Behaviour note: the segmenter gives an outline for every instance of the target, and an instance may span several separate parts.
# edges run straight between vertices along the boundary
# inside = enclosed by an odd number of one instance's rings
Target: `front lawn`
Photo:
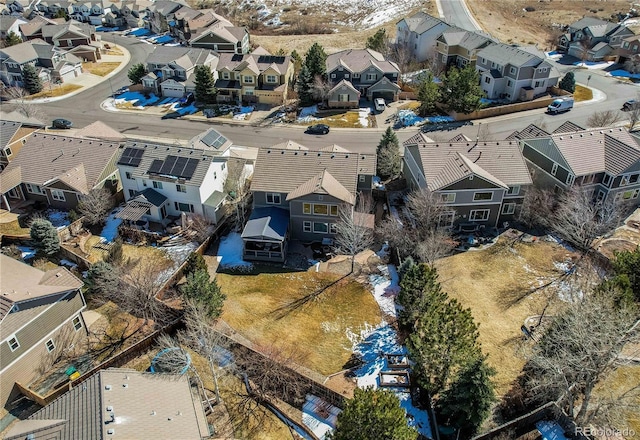
[[[87,62],[83,64],[83,70],[89,73],[100,76],[105,76],[110,73],[118,67],[122,63],[116,62]]]
[[[591,89],[580,85],[576,85],[575,90],[573,94],[574,99],[576,102],[583,101],[588,101],[592,99],[593,99],[593,93]]]
[[[362,284],[350,279],[345,279],[330,287],[320,295],[296,307],[292,305],[320,288],[340,279],[337,275],[327,273],[299,272],[295,273],[263,273],[256,275],[217,274],[217,280],[222,290],[227,296],[222,317],[231,327],[256,344],[264,346],[274,345],[280,348],[294,348],[299,356],[299,364],[325,375],[341,371],[351,355],[351,343],[347,337],[347,331],[357,332],[367,323],[373,325],[380,323],[381,315],[379,308],[372,295]]]
[[[62,85],[54,85],[51,89],[47,88],[38,93],[27,96],[25,99],[31,100],[32,99],[38,99],[56,97],[65,95],[83,87],[76,84],[64,84]]]
[[[0,223],[0,235],[23,236],[29,237],[30,233],[30,228],[22,228],[17,220],[9,222],[5,223]]]

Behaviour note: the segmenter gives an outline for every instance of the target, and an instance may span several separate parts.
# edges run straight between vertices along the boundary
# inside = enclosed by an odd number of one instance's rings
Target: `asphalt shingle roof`
[[[407,24],[409,30],[418,34],[421,34],[442,23],[446,23],[441,20],[426,13],[421,11],[420,11],[415,14],[409,17],[403,19]]]
[[[510,65],[517,66],[521,66],[532,62],[536,65],[544,61],[543,59],[536,55],[516,47],[501,43],[499,44],[492,44],[480,50],[477,55],[479,59],[481,57],[503,66]]]
[[[347,49],[327,56],[326,62],[327,72],[332,71],[339,66],[345,67],[352,72],[361,72],[371,66],[377,66],[383,73],[392,72],[399,72],[398,66],[393,62],[386,60],[381,53],[368,49]]]
[[[0,149],[6,147],[11,141],[21,127],[22,125],[17,122],[0,120]]]

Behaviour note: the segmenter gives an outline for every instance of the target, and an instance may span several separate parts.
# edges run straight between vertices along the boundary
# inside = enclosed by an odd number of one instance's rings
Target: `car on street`
[[[115,91],[114,95],[120,95],[129,91],[129,87],[125,86],[124,86]]]
[[[69,129],[73,126],[72,122],[66,119],[58,118],[59,119],[54,119],[52,122],[52,128],[57,129]]]
[[[629,111],[637,109],[640,109],[640,101],[638,101],[634,99],[630,99],[623,104],[622,109],[624,111]]]
[[[306,129],[306,133],[311,134],[328,134],[330,130],[330,126],[323,124],[317,124],[315,125],[310,126]]]

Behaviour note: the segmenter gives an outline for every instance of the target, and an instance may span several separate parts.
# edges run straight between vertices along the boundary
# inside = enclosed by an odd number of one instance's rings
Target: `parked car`
[[[73,125],[71,121],[64,119],[60,118],[52,121],[52,128],[57,129],[70,129]]]
[[[185,96],[179,100],[180,106],[182,107],[186,107],[190,105],[195,101],[195,97],[193,93],[190,92]]]
[[[634,100],[636,99],[632,99],[627,101],[623,104],[622,109],[624,111],[629,111],[637,109],[640,109],[640,101]]]
[[[555,114],[568,111],[572,109],[574,105],[574,97],[565,97],[563,98],[559,98],[553,101],[547,108],[547,113],[551,114]]]
[[[381,112],[383,112],[384,111],[386,107],[386,103],[384,99],[382,98],[376,98],[374,101],[374,106],[376,111]]]
[[[315,125],[309,126],[306,131],[306,133],[313,134],[328,134],[330,130],[330,126],[323,124],[317,124]]]
[[[125,93],[129,91],[129,87],[125,86],[124,86],[115,91],[114,95],[119,95]]]

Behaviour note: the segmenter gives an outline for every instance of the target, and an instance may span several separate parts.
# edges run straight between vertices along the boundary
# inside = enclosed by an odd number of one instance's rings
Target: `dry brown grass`
[[[6,223],[0,223],[0,235],[24,236],[30,236],[30,228],[22,228],[19,224],[18,220],[14,220],[14,221]]]
[[[620,367],[596,387],[594,393],[597,397],[614,401],[618,401],[625,392],[640,384],[640,366],[636,365],[626,365]],[[621,410],[619,415],[621,420],[625,420],[623,426],[632,429],[637,433],[640,433],[640,412],[636,411],[640,404],[640,397],[636,394],[635,399],[623,399],[624,403],[636,407]]]
[[[110,73],[118,67],[122,63],[116,62],[87,62],[83,64],[83,71],[99,76],[105,76]]]
[[[24,99],[30,100],[33,99],[38,99],[56,97],[65,95],[83,87],[76,84],[64,84],[62,85],[58,85],[52,86],[52,90],[47,89],[35,94],[30,95]]]
[[[576,84],[575,90],[573,94],[574,99],[576,102],[581,101],[587,101],[593,99],[593,93],[591,89],[583,86],[577,85]]]
[[[313,121],[313,124],[325,124],[331,127],[348,128],[363,128],[359,121],[359,115],[358,111],[344,111],[346,112],[334,115],[321,118],[317,120]],[[309,123],[303,123],[299,125],[309,125]]]
[[[351,354],[350,345],[345,333],[348,328],[356,332],[364,323],[377,324],[381,319],[380,310],[372,295],[358,282],[346,279],[329,288],[319,296],[294,310],[280,313],[279,309],[338,279],[336,275],[325,273],[301,273],[262,274],[247,276],[220,274],[216,277],[222,290],[227,296],[222,317],[231,327],[256,344],[267,346],[274,344],[283,348],[294,347],[302,365],[326,375],[342,370]]]
[[[618,12],[626,13],[629,9],[629,0],[610,0],[606,1],[594,0],[532,0],[528,1],[516,0],[467,0],[467,5],[482,28],[505,43],[530,44],[538,44],[539,49],[551,49],[550,37],[559,33],[550,26],[554,23],[561,24],[569,24],[585,16],[596,16],[603,19],[609,19],[613,13]],[[524,7],[532,7],[536,9],[531,12],[524,11]]]
[[[542,278],[549,279],[560,274],[553,266],[554,261],[565,261],[572,256],[561,246],[545,242],[531,243],[516,243],[512,248],[506,239],[501,239],[496,245],[484,250],[467,252],[440,260],[437,265],[443,289],[471,310],[475,320],[479,325],[480,340],[484,354],[488,354],[488,363],[498,371],[495,378],[497,394],[501,395],[508,391],[512,382],[519,374],[524,364],[524,359],[517,353],[522,336],[520,328],[526,318],[530,316],[540,314],[546,302],[547,296],[541,292],[527,295],[519,300],[519,296],[531,291],[532,286],[538,286]]]

